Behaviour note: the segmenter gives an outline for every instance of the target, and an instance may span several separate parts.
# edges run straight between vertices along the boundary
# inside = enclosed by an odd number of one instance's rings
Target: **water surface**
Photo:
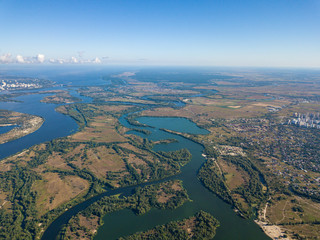
[[[0,129],[0,134],[2,134],[8,132],[14,128],[18,126],[19,125],[11,125],[9,126],[1,126]]]
[[[141,216],[137,216],[131,211],[127,209],[108,214],[103,218],[104,224],[98,231],[95,240],[110,239],[114,239],[134,233],[138,231],[144,231],[161,224],[165,224],[170,221],[183,219],[191,216],[201,210],[207,211],[220,221],[221,225],[218,229],[214,239],[221,240],[231,239],[248,240],[265,240],[269,239],[258,226],[251,220],[246,220],[237,215],[231,208],[231,206],[225,203],[214,194],[206,189],[197,178],[197,172],[205,160],[202,156],[203,148],[201,145],[177,135],[172,134],[159,130],[162,128],[195,134],[207,134],[206,130],[200,128],[195,124],[187,119],[179,118],[141,117],[137,119],[142,123],[147,124],[155,128],[146,128],[152,132],[147,139],[155,141],[163,139],[174,138],[179,141],[169,144],[161,144],[154,147],[154,151],[174,151],[182,148],[186,148],[192,153],[192,159],[187,165],[182,168],[182,173],[176,176],[171,177],[170,179],[179,179],[183,181],[183,185],[186,189],[192,201],[186,203],[182,206],[174,210],[163,210],[153,209],[147,213]],[[121,117],[120,122],[127,127],[131,125]]]
[[[0,102],[0,109],[5,109],[7,110],[36,115],[44,118],[44,122],[42,126],[36,131],[30,134],[23,137],[0,145],[0,159],[9,156],[32,146],[38,144],[58,138],[70,135],[78,129],[78,126],[74,120],[70,117],[62,114],[55,111],[57,105],[53,104],[41,103],[40,100],[44,97],[49,95],[47,94],[32,94],[18,97],[14,99],[21,102]]]
[[[160,210],[154,209],[142,216],[135,216],[132,211],[124,210],[108,214],[103,219],[105,223],[99,230],[95,239],[113,239],[139,231],[149,229],[157,225],[188,217],[201,210],[209,212],[220,221],[221,225],[218,229],[215,239],[246,239],[251,240],[262,239],[269,239],[253,221],[240,218],[229,206],[204,187],[197,178],[197,172],[205,160],[201,155],[203,150],[202,146],[187,139],[160,130],[161,128],[193,134],[207,134],[207,131],[198,127],[192,122],[183,118],[164,118],[142,117],[137,120],[155,128],[145,128],[153,132],[148,138],[153,141],[164,139],[175,138],[179,142],[155,146],[154,151],[169,151],[186,148],[192,153],[192,160],[182,170],[181,174],[165,179],[180,179],[192,200],[175,210]],[[35,132],[19,139],[0,145],[0,159],[16,153],[37,144],[57,138],[67,136],[76,131],[78,127],[74,120],[55,111],[56,104],[40,103],[40,100],[49,94],[33,94],[16,98],[19,102],[0,102],[0,109],[4,109],[41,116],[45,121],[41,128]],[[60,84],[70,86],[71,88],[60,87],[54,89],[71,89],[72,96],[79,96],[72,86],[106,85],[106,80],[101,77],[121,69],[82,69],[70,67],[63,68],[51,67],[36,70],[27,66],[17,71],[16,67],[2,66],[0,72],[13,75],[43,78],[54,81]],[[55,239],[63,224],[67,223],[71,217],[105,195],[120,193],[127,195],[131,194],[134,187],[129,187],[111,191],[92,198],[68,210],[52,223],[43,235],[43,239]],[[136,128],[128,123],[123,116],[119,119],[124,126]],[[90,102],[89,98],[82,98],[86,102]]]

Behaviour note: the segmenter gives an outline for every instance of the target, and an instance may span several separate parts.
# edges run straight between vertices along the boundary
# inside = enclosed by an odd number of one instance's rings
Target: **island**
[[[79,98],[75,97],[71,95],[70,95],[68,91],[59,90],[57,91],[47,91],[49,93],[56,93],[56,94],[49,96],[45,97],[40,101],[45,103],[62,104],[68,104],[76,102],[80,102],[82,100]],[[42,91],[44,92],[42,93],[46,93],[46,91]]]
[[[210,214],[203,211],[199,211],[196,215],[186,219],[180,220],[182,221],[171,222],[165,225],[158,226],[150,230],[145,232],[141,232],[128,236],[129,237],[120,238],[121,240],[150,239],[187,239],[185,240],[192,239],[197,240],[206,239],[210,239],[214,238],[217,226],[219,228],[219,222],[214,218]]]
[[[4,110],[0,110],[0,128],[3,127],[9,127],[10,130],[6,132],[0,134],[0,144],[2,144],[22,137],[32,133],[39,129],[42,125],[44,121],[44,119],[38,116],[9,111]]]

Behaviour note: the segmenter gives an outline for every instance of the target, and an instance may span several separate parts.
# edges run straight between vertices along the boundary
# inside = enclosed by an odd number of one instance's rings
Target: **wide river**
[[[152,128],[145,128],[152,132],[147,138],[154,141],[175,138],[178,142],[168,144],[156,145],[154,151],[171,151],[186,148],[191,152],[192,158],[190,162],[182,168],[181,174],[169,179],[179,179],[183,181],[183,185],[186,189],[192,201],[186,203],[182,206],[174,210],[163,210],[153,209],[147,213],[141,216],[136,216],[131,210],[122,210],[108,214],[103,218],[104,224],[99,230],[94,240],[110,239],[114,239],[140,231],[146,230],[160,224],[164,224],[170,221],[189,217],[200,210],[207,211],[220,221],[221,225],[218,229],[214,239],[218,240],[235,239],[251,240],[264,239],[269,239],[255,223],[251,220],[246,220],[240,217],[232,210],[230,206],[217,197],[203,186],[197,178],[197,172],[206,159],[202,156],[203,148],[201,145],[180,136],[168,133],[161,130],[161,128],[194,134],[206,134],[207,131],[198,127],[194,123],[182,118],[165,118],[141,117],[136,120],[142,123],[154,127]],[[119,121],[127,127],[133,127],[122,117]],[[145,137],[146,136],[138,132],[129,132]]]
[[[190,162],[181,169],[181,174],[166,179],[178,179],[182,180],[191,200],[193,200],[174,210],[161,210],[153,209],[147,213],[141,216],[135,216],[131,210],[123,210],[108,214],[103,218],[104,222],[103,226],[99,228],[98,233],[95,238],[96,240],[105,239],[112,240],[139,231],[146,230],[160,224],[164,224],[170,221],[182,219],[190,216],[201,210],[207,211],[220,221],[221,225],[218,229],[214,239],[219,240],[233,239],[254,240],[265,240],[269,239],[258,226],[251,220],[246,220],[240,217],[232,210],[230,206],[217,197],[203,186],[197,178],[197,172],[205,160],[202,156],[203,148],[202,146],[194,142],[179,136],[162,131],[161,128],[182,132],[197,134],[207,134],[206,130],[197,127],[194,123],[182,118],[164,118],[142,117],[137,120],[154,128],[146,128],[151,131],[150,135],[146,136],[138,132],[130,132],[139,135],[150,140],[156,140],[173,138],[179,141],[171,144],[158,145],[154,147],[154,151],[169,151],[186,148],[192,153],[192,158]],[[69,135],[77,130],[77,126],[74,120],[55,111],[56,104],[47,104],[38,102],[46,95],[40,94],[36,94],[16,98],[24,102],[14,103],[0,103],[0,109],[4,109],[33,114],[44,117],[45,121],[42,127],[37,131],[29,135],[14,141],[0,145],[0,159],[16,153],[37,144],[57,138]],[[74,215],[102,197],[108,195],[120,193],[127,195],[131,194],[134,187],[128,187],[107,192],[86,201],[68,210],[53,222],[45,232],[42,239],[55,239],[63,225]],[[132,127],[122,116],[119,121],[128,128]]]
[[[160,224],[164,224],[173,220],[177,220],[191,216],[200,210],[206,211],[210,213],[220,221],[221,225],[218,229],[215,238],[221,240],[230,239],[256,240],[258,239],[265,240],[269,239],[255,223],[251,220],[246,220],[240,217],[232,210],[230,206],[217,197],[202,185],[197,178],[197,172],[205,160],[202,156],[203,148],[201,145],[180,136],[168,133],[159,129],[163,128],[171,130],[196,134],[207,134],[206,130],[200,128],[195,124],[184,118],[167,118],[141,117],[137,120],[152,127],[143,127],[141,128],[151,130],[151,134],[147,136],[149,140],[174,139],[178,140],[178,142],[167,144],[155,145],[154,151],[171,151],[186,148],[191,152],[192,158],[190,162],[182,168],[182,173],[157,182],[173,179],[178,179],[182,180],[191,200],[193,200],[174,210],[161,210],[153,209],[146,214],[137,217],[132,211],[126,209],[108,214],[103,218],[104,222],[103,226],[99,228],[98,233],[95,237],[95,240],[114,239],[140,231],[146,230]],[[42,239],[49,240],[55,240],[63,224],[66,224],[71,217],[102,197],[122,193],[123,197],[130,195],[136,186],[133,186],[109,191],[86,201],[70,209],[63,214],[51,224],[44,234]],[[131,127],[138,128],[135,126],[131,126],[125,119],[125,115],[120,118],[120,123],[129,128]],[[147,137],[139,132],[131,131],[129,133]],[[144,186],[150,183],[145,183],[138,186]]]

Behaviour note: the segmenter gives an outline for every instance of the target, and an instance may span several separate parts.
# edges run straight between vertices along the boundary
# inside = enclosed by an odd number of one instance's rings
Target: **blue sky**
[[[104,64],[171,65],[251,66],[320,67],[320,0],[257,0],[253,1],[245,0],[212,0],[208,1],[196,0],[102,0],[98,1],[94,0],[40,0],[0,0],[0,56],[11,54],[10,58],[15,59],[17,55],[22,55],[25,59],[42,54],[48,59],[69,59],[73,57],[79,60],[99,58]]]

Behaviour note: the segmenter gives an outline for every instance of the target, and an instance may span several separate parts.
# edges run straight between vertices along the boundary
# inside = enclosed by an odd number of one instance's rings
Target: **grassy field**
[[[123,142],[127,140],[116,131],[115,127],[119,125],[118,120],[114,118],[111,116],[99,116],[94,118],[89,122],[88,126],[83,129],[83,131],[77,133],[71,136],[71,139],[76,142],[88,141],[101,142]]]
[[[224,161],[223,159],[219,158],[220,159],[216,161],[219,166],[220,167],[225,179],[226,179],[226,183],[229,189],[232,190],[240,186],[244,185],[248,183],[249,176],[246,172],[239,168],[235,165],[229,162]]]
[[[83,194],[88,190],[89,186],[89,182],[77,176],[67,176],[63,178],[57,173],[47,173],[42,175],[42,180],[37,180],[33,185],[32,190],[37,194],[37,198],[36,203],[39,216],[40,216],[51,210],[56,208],[62,204],[72,199],[81,194]]]
[[[266,214],[268,222],[272,224],[280,225],[280,227],[287,231],[291,236],[295,236],[297,233],[300,237],[304,237],[307,239],[319,239],[319,235],[320,231],[319,226],[320,218],[319,214],[320,208],[320,203],[315,202],[309,199],[304,198],[297,196],[292,195],[290,196],[281,194],[277,194],[272,197],[270,203],[268,205]]]
[[[262,116],[268,113],[270,108],[280,108],[284,105],[290,104],[290,101],[278,100],[273,100],[268,102],[256,100],[257,101],[239,100],[227,99],[223,98],[221,99],[199,98],[192,98],[187,101],[187,105],[181,109],[167,108],[156,108],[144,111],[143,111],[142,115],[147,116],[164,116],[185,117],[191,119],[201,125],[204,124],[210,124],[212,119],[229,119],[246,118],[250,118]]]

